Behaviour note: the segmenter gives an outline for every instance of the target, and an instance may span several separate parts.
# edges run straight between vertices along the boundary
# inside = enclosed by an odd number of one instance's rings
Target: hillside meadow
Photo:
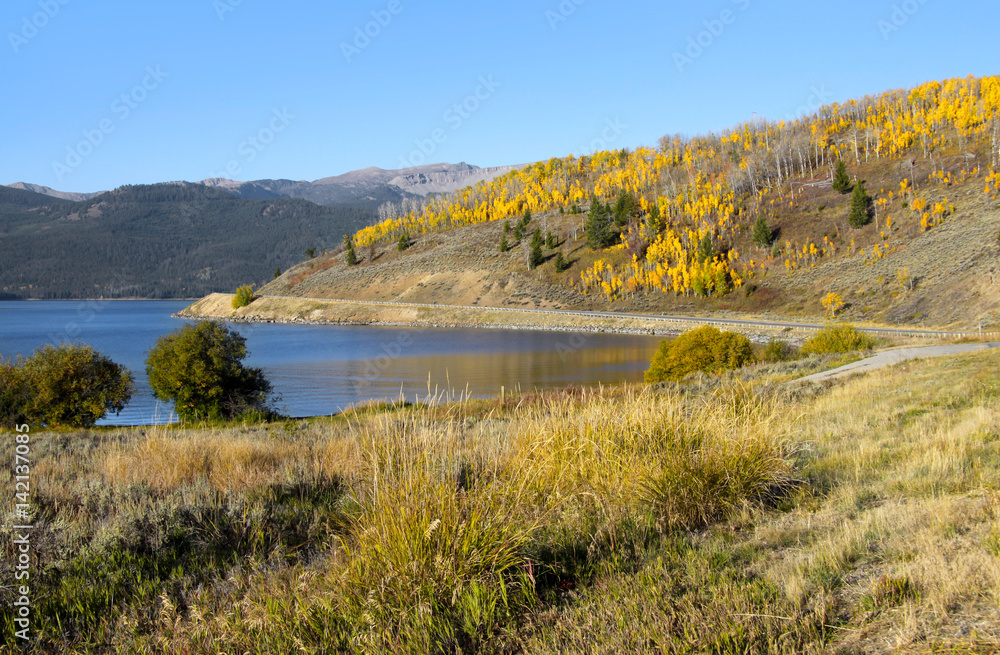
[[[989,352],[911,363],[823,387],[787,383],[824,362],[761,366],[722,377],[702,377],[679,384],[567,390],[484,400],[359,408],[332,418],[259,424],[150,427],[33,433],[32,638],[37,652],[84,653],[787,653],[996,652],[1000,647],[1000,352]],[[3,650],[15,652],[11,615],[4,615]],[[9,538],[1,545],[6,562],[16,556]],[[13,470],[4,468],[4,482],[13,489]],[[0,589],[9,608],[13,587]]]

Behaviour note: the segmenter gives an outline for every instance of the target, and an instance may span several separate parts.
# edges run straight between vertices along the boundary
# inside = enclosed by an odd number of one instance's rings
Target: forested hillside
[[[511,272],[532,267],[526,244],[535,227],[554,232],[529,278],[571,288],[594,304],[655,308],[714,299],[726,305],[753,305],[744,300],[759,291],[755,303],[766,308],[778,305],[823,313],[818,299],[810,305],[804,298],[831,292],[842,298],[843,307],[866,319],[872,306],[894,321],[920,321],[933,313],[907,294],[929,290],[947,263],[963,261],[956,273],[995,276],[996,270],[984,266],[996,245],[997,198],[1000,182],[1000,77],[947,80],[828,106],[792,122],[755,120],[718,133],[695,137],[665,136],[656,146],[550,159],[446,197],[435,198],[422,209],[399,214],[356,232],[352,242],[363,251],[372,244],[389,249],[402,237],[437,243],[436,232],[503,221],[509,224],[502,235],[486,231],[476,237],[494,239],[492,251],[510,249]],[[524,235],[507,235],[526,212],[536,219]],[[564,276],[550,272],[559,261],[573,264]],[[302,284],[311,274],[303,271],[285,282]],[[979,288],[962,300],[976,301]]]
[[[144,186],[125,186],[83,202],[70,202],[22,190],[0,187],[0,294],[6,298],[144,297],[150,298],[193,297],[216,291],[227,291],[246,283],[260,284],[271,279],[276,268],[286,268],[302,260],[306,248],[321,250],[340,241],[344,234],[370,222],[376,216],[372,206],[346,206],[322,207],[296,198],[259,201],[239,199],[224,191],[187,183]]]

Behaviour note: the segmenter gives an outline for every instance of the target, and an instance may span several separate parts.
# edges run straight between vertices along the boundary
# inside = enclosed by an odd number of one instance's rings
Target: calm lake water
[[[429,394],[482,397],[500,394],[501,388],[526,390],[639,381],[661,338],[644,336],[513,330],[449,329],[254,324],[231,325],[248,339],[248,365],[262,367],[279,397],[276,406],[282,412],[295,417],[333,414],[358,403],[376,399],[425,399]],[[35,302],[0,302],[0,356],[30,355],[34,349],[49,342],[83,341],[134,371],[137,389],[129,406],[119,415],[106,418],[104,424],[149,424],[173,421],[172,406],[155,400],[144,374],[145,356],[157,339],[186,323],[170,315],[190,303],[184,301],[39,301]]]

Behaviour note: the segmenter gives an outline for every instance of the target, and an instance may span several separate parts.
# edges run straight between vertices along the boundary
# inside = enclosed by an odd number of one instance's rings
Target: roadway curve
[[[837,368],[807,376],[793,381],[797,383],[804,382],[818,382],[838,378],[857,373],[862,373],[910,360],[940,357],[990,349],[1000,347],[1000,342],[959,344],[895,349],[881,352],[867,358]]]

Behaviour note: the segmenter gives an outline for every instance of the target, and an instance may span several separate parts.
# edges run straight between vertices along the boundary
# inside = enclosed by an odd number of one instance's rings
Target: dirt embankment
[[[396,303],[374,304],[356,301],[263,297],[240,309],[232,309],[232,294],[215,293],[178,312],[182,318],[213,318],[238,322],[403,326],[424,327],[457,327],[499,329],[529,329],[586,332],[606,332],[671,336],[693,328],[692,322],[627,317],[593,316],[555,313],[525,309],[478,307],[419,306]],[[755,341],[765,341],[778,334],[787,339],[802,338],[812,333],[806,330],[727,325],[726,329],[742,332]]]

